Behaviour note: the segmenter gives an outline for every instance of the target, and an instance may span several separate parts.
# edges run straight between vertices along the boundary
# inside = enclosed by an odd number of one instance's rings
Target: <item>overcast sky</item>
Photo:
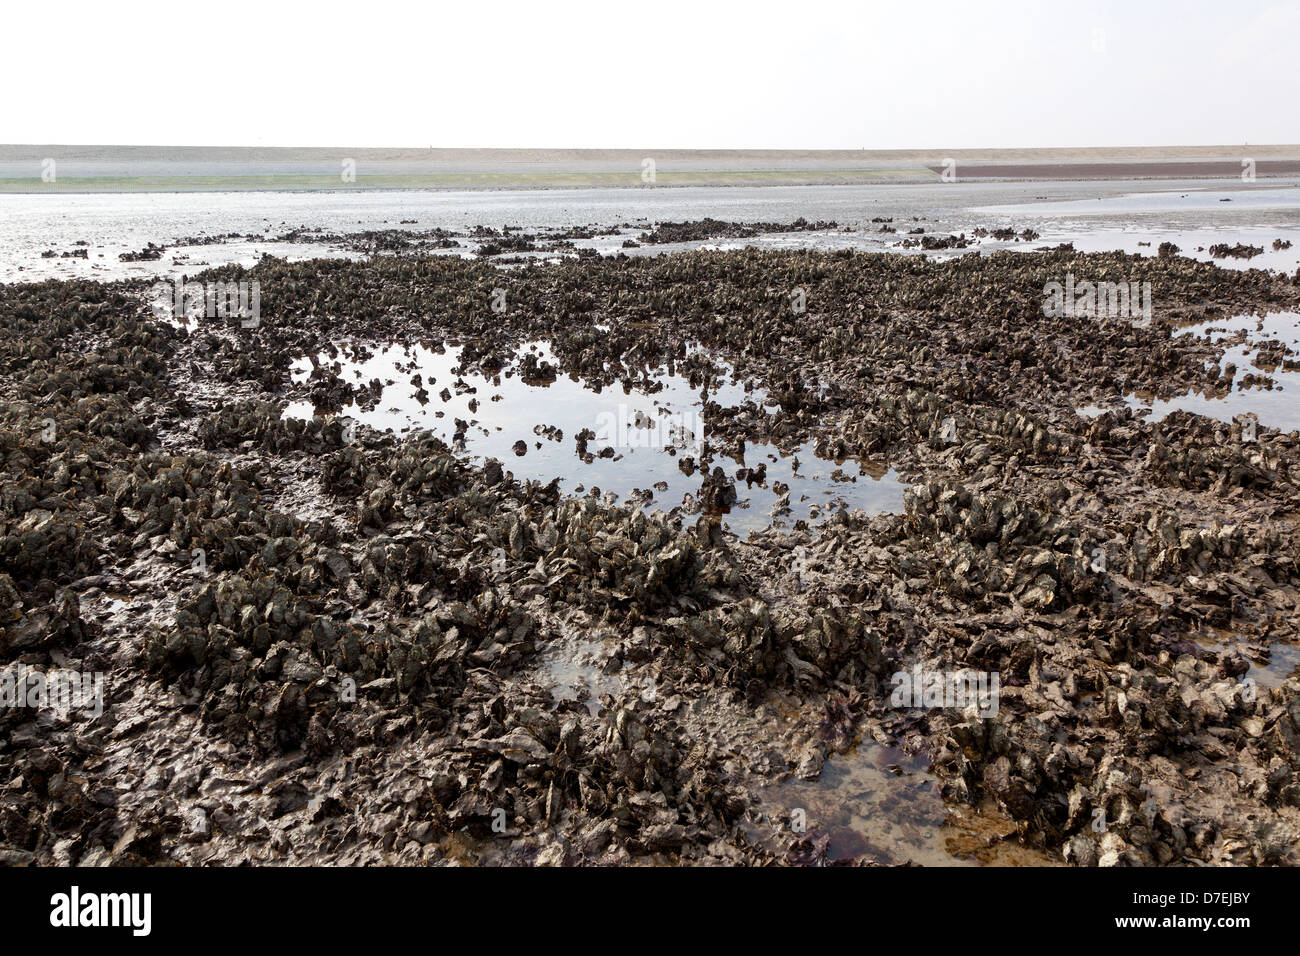
[[[6,41],[0,61],[0,143],[342,146],[764,148],[906,148],[1300,143],[1300,0],[1042,0],[901,0],[729,2],[663,0],[395,2],[105,2],[13,3],[0,14]]]

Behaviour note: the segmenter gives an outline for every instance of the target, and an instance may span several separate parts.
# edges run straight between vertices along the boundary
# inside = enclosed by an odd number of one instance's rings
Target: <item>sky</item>
[[[782,2],[509,0],[318,2],[224,0],[219,3],[65,1],[55,4],[6,3],[0,22],[6,41],[0,63],[0,143],[278,146],[669,148],[955,148],[1300,143],[1300,0],[964,0],[786,0]]]

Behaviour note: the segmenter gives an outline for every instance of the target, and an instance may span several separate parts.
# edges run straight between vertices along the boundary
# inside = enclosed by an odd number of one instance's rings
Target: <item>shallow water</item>
[[[173,251],[214,265],[232,260],[248,265],[262,251],[294,258],[342,253],[318,247],[241,240],[236,251],[214,245],[170,248],[159,262],[119,263],[118,253],[142,249],[149,242],[171,246],[181,238],[234,233],[273,237],[297,227],[320,228],[332,234],[380,229],[424,230],[437,227],[460,232],[475,225],[510,225],[532,230],[548,227],[632,224],[631,235],[652,221],[712,218],[734,221],[832,220],[859,231],[759,236],[741,243],[763,247],[853,248],[868,251],[897,251],[901,235],[880,232],[872,217],[892,218],[900,233],[918,225],[930,233],[970,233],[977,227],[1032,227],[1043,235],[1038,242],[980,241],[977,250],[1028,249],[1071,240],[1078,247],[1148,251],[1135,243],[1152,240],[1152,252],[1167,234],[1192,255],[1196,246],[1257,239],[1293,238],[1289,256],[1219,261],[1229,267],[1297,268],[1300,258],[1300,212],[1293,197],[1300,191],[1294,179],[1272,179],[1255,184],[1190,181],[1038,182],[986,182],[797,186],[316,192],[0,195],[0,281],[33,281],[51,277],[175,276],[189,267],[172,263]],[[41,259],[43,250],[70,251],[76,241],[88,242],[89,259]],[[1190,207],[1160,197],[1211,192],[1217,200]],[[575,241],[607,253],[621,252],[621,237]],[[633,255],[656,254],[703,243],[626,250]],[[928,253],[936,258],[970,251]],[[1218,193],[1234,201],[1217,203]]]
[[[944,850],[941,829],[948,815],[935,778],[929,772],[928,760],[870,740],[828,759],[818,779],[810,781],[793,779],[769,788],[767,795],[773,809],[803,812],[808,834],[829,836],[828,860],[835,861],[865,857],[891,864],[911,862],[933,865],[960,863]]]
[[[540,657],[537,673],[539,680],[550,688],[553,704],[568,700],[579,700],[585,702],[590,713],[597,716],[601,708],[600,695],[607,694],[616,697],[629,688],[617,673],[607,671],[611,657],[611,649],[604,636],[597,632],[581,631],[566,631],[560,639],[549,643]],[[653,687],[638,688],[644,697],[653,698]]]
[[[1269,661],[1263,665],[1252,662],[1245,676],[1255,680],[1260,686],[1271,689],[1279,687],[1291,676],[1300,673],[1300,645],[1276,642],[1269,644]]]
[[[1185,410],[1227,422],[1246,414],[1257,415],[1260,425],[1287,431],[1300,429],[1300,372],[1262,367],[1256,363],[1259,343],[1270,340],[1283,342],[1293,351],[1289,358],[1295,360],[1300,349],[1300,313],[1269,313],[1263,317],[1241,316],[1194,325],[1179,331],[1178,335],[1208,336],[1212,341],[1221,341],[1239,332],[1247,332],[1250,344],[1227,348],[1220,367],[1235,363],[1237,370],[1232,389],[1222,398],[1193,393],[1168,399],[1143,400],[1143,396],[1131,396],[1134,407],[1149,407],[1154,420],[1161,420],[1174,410]],[[1249,373],[1269,376],[1276,383],[1272,389],[1238,387],[1236,382]]]
[[[1179,256],[1216,264],[1221,268],[1234,270],[1261,269],[1292,273],[1300,266],[1300,226],[1290,225],[1268,226],[1231,226],[1184,228],[1148,228],[1140,226],[1087,228],[1074,223],[1037,226],[1042,238],[1020,249],[1036,249],[1069,241],[1077,251],[1087,253],[1116,251],[1150,257],[1158,255],[1160,243],[1172,242],[1179,247]],[[1209,251],[1210,247],[1219,243],[1251,245],[1264,251],[1250,258],[1213,257]],[[1272,250],[1272,243],[1278,239],[1290,241],[1292,245],[1286,249]]]
[[[1175,188],[1163,183],[1159,189],[1120,193],[1112,193],[1092,199],[1051,200],[1025,204],[984,206],[976,210],[992,214],[1016,214],[1036,216],[1077,215],[1106,215],[1163,212],[1217,212],[1225,201],[1238,204],[1234,209],[1244,207],[1293,209],[1300,210],[1300,188],[1276,185],[1278,181],[1271,180],[1229,189],[1204,183],[1191,187]]]
[[[679,507],[687,514],[696,513],[703,474],[685,475],[678,464],[688,455],[701,460],[696,441],[704,432],[703,406],[713,400],[725,409],[767,399],[761,390],[748,391],[728,373],[714,391],[693,388],[686,377],[669,368],[647,370],[645,381],[663,386],[658,391],[620,386],[595,388],[562,373],[551,382],[522,380],[516,363],[491,379],[476,373],[456,374],[461,346],[387,345],[360,362],[340,357],[337,361],[343,379],[361,385],[377,379],[386,386],[374,410],[364,410],[351,403],[339,413],[375,429],[401,435],[425,429],[473,459],[497,458],[518,480],[559,481],[562,492],[610,494],[660,512]],[[766,443],[747,443],[742,459],[714,456],[709,462],[734,479],[737,469],[766,464],[766,479],[760,483],[736,482],[737,500],[722,517],[725,527],[742,536],[773,524],[771,511],[781,501],[774,484],[782,482],[789,486],[789,512],[778,519],[787,526],[797,520],[814,520],[842,507],[876,513],[902,510],[904,486],[894,471],[879,463],[833,462],[818,458],[808,444],[791,456]],[[561,365],[545,342],[531,342],[521,349],[556,368]],[[597,434],[588,443],[588,452],[597,456],[588,464],[577,456],[575,438],[585,429]],[[308,401],[288,405],[285,417],[308,418],[320,413]],[[294,363],[291,373],[297,383],[309,380],[312,360],[304,358]],[[457,417],[469,423],[462,445],[454,445]],[[427,393],[423,402],[411,380],[417,372]],[[563,436],[541,432],[547,425],[557,427]],[[514,446],[525,441],[526,453],[518,455]],[[319,356],[321,365],[333,364],[328,356]]]
[[[1237,270],[1255,268],[1292,272],[1300,266],[1300,189],[1277,179],[1250,184],[1162,183],[1159,187],[1118,194],[1100,188],[1087,198],[1055,200],[1045,194],[1040,201],[977,207],[970,211],[1030,223],[1042,236],[1033,248],[1070,241],[1079,252],[1119,251],[1153,257],[1162,242],[1172,242],[1180,248],[1179,255]],[[1248,259],[1214,258],[1208,249],[1217,243],[1253,245],[1264,252]],[[1273,250],[1274,239],[1290,240],[1290,249]]]
[[[1279,340],[1293,351],[1284,358],[1296,361],[1300,352],[1300,312],[1277,312],[1259,316],[1239,316],[1192,325],[1178,331],[1175,336],[1205,336],[1216,343],[1245,332],[1247,344],[1226,347],[1220,368],[1235,363],[1237,370],[1232,388],[1222,395],[1209,395],[1193,392],[1165,399],[1148,394],[1135,393],[1125,397],[1125,404],[1136,413],[1148,415],[1151,421],[1161,421],[1175,410],[1184,410],[1229,424],[1244,415],[1255,415],[1260,427],[1276,428],[1284,432],[1300,429],[1300,372],[1256,364],[1260,343]],[[1268,375],[1274,382],[1273,388],[1241,388],[1237,384],[1246,374]],[[1078,408],[1078,413],[1086,417],[1097,417],[1107,409],[1094,404]]]
[[[769,829],[791,825],[774,819],[801,810],[808,837],[828,837],[827,860],[831,862],[863,858],[886,864],[912,863],[933,866],[1022,865],[1061,865],[1058,858],[1015,841],[1015,825],[995,808],[951,807],[944,802],[927,758],[907,752],[869,739],[827,759],[819,778],[809,781],[793,778],[766,789],[764,811]],[[761,838],[761,826],[753,832]]]

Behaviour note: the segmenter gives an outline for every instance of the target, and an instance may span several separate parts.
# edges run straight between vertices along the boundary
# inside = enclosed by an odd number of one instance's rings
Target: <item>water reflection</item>
[[[1148,392],[1135,392],[1125,397],[1124,403],[1136,413],[1157,422],[1179,409],[1230,424],[1241,416],[1255,415],[1260,427],[1278,429],[1284,432],[1300,429],[1300,368],[1295,367],[1300,346],[1300,313],[1278,312],[1260,316],[1241,316],[1196,324],[1177,331],[1176,336],[1205,336],[1214,342],[1233,341],[1239,343],[1226,348],[1219,368],[1236,365],[1232,387],[1221,393],[1190,393],[1162,399]],[[1095,404],[1078,408],[1078,414],[1092,418],[1107,410]],[[1251,375],[1270,378],[1272,383],[1245,387],[1239,383]]]
[[[314,356],[314,364],[330,368],[359,387],[377,381],[383,387],[377,401],[351,401],[339,412],[375,429],[401,435],[426,430],[473,459],[497,458],[518,480],[559,481],[567,493],[610,495],[654,510],[699,513],[705,474],[718,466],[735,485],[736,500],[724,509],[723,524],[741,536],[773,524],[787,526],[799,520],[814,521],[842,508],[877,513],[902,510],[904,485],[893,470],[877,462],[833,462],[817,457],[811,442],[789,455],[767,442],[747,442],[740,455],[700,455],[706,402],[724,409],[769,401],[761,390],[747,390],[725,366],[722,381],[711,389],[692,386],[687,377],[665,367],[645,371],[641,386],[594,386],[559,372],[562,364],[546,342],[526,342],[509,365],[490,377],[477,372],[457,372],[463,347],[455,344],[387,345],[349,357]],[[322,413],[307,401],[290,404],[284,415],[304,419]],[[291,367],[294,382],[311,381],[313,358],[302,358]]]
[[[809,836],[825,838],[827,862],[868,861],[894,865],[908,863],[933,866],[1014,865],[1057,866],[1061,861],[1045,851],[1018,843],[1016,824],[994,807],[948,807],[941,795],[938,780],[931,773],[928,759],[870,739],[828,759],[817,780],[791,779],[767,788],[764,814],[752,834],[761,841],[764,830],[787,825],[793,811],[802,811],[801,823]]]

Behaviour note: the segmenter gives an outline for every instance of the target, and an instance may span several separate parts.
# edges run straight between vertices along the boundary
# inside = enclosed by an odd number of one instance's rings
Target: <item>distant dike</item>
[[[1250,169],[1250,181],[1300,176],[1300,145],[969,149],[824,150],[397,148],[325,147],[225,147],[49,144],[45,145],[0,145],[0,194],[37,194],[89,192],[270,191],[438,189],[646,188],[696,186],[829,185],[895,184],[972,181],[1203,179],[1244,180],[1243,170]]]

